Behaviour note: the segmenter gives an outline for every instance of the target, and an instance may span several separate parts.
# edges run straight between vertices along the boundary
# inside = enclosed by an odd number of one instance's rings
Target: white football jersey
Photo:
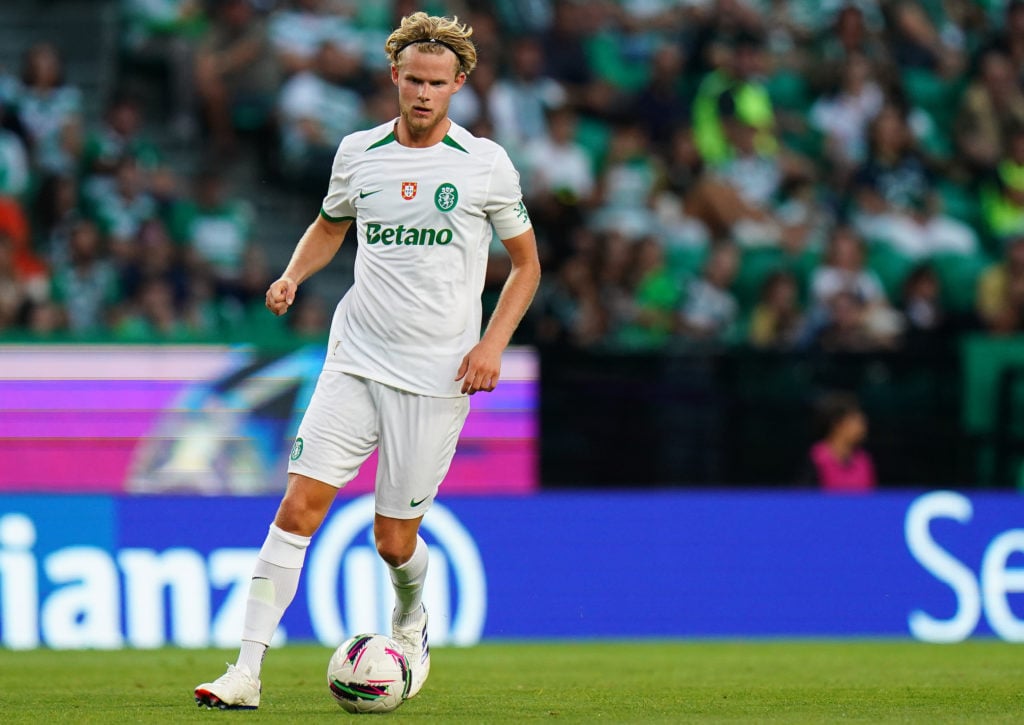
[[[522,202],[518,174],[503,148],[490,140],[478,138],[454,123],[442,142],[427,148],[411,148],[397,143],[393,121],[370,130],[353,133],[342,140],[335,158],[329,188],[320,213],[330,221],[355,220],[359,247],[355,264],[355,283],[338,304],[332,323],[325,368],[354,374],[417,394],[446,397],[462,395],[455,379],[462,357],[480,340],[481,300],[493,217],[500,214],[499,235],[505,240],[529,230],[531,224]]]

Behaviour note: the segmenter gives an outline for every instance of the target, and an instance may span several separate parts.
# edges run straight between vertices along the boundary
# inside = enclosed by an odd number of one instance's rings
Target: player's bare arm
[[[282,276],[271,284],[266,294],[266,307],[277,316],[283,315],[293,303],[299,285],[329,263],[337,253],[351,224],[351,220],[332,222],[319,215],[301,237]]]
[[[523,233],[502,241],[511,259],[511,271],[504,285],[497,305],[481,341],[470,350],[461,362],[456,379],[462,381],[461,392],[471,394],[482,390],[488,392],[495,390],[499,380],[501,358],[522,318],[531,304],[539,284],[541,271],[534,231],[530,229]]]

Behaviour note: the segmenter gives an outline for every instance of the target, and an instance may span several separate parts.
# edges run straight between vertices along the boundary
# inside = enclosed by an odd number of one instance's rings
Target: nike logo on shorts
[[[428,496],[416,501],[415,499],[411,499],[410,502],[410,507],[416,507],[423,503],[423,502],[429,498],[429,496]]]
[[[383,190],[381,189],[371,191],[367,192],[360,191],[359,194],[360,199],[367,197],[374,194],[378,193]]]

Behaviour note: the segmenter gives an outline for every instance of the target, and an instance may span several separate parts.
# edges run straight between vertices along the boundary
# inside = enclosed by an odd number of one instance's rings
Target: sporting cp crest
[[[404,200],[411,200],[416,196],[418,184],[417,182],[402,182],[401,189],[401,195]]]
[[[437,209],[442,212],[449,212],[458,204],[458,192],[456,187],[450,183],[443,183],[436,189],[434,199]]]

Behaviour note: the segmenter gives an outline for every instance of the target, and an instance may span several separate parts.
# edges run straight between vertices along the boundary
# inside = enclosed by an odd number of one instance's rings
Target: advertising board
[[[0,346],[0,491],[14,492],[259,494],[284,490],[286,460],[323,363],[324,347],[311,345],[274,357],[245,346]],[[509,349],[502,360],[502,384],[492,394],[475,396],[445,485],[450,493],[521,494],[537,490],[537,353],[528,349]],[[376,465],[375,454],[342,494],[350,498],[372,490]]]
[[[1011,495],[936,492],[835,498],[815,493],[590,493],[492,497],[443,495],[424,521],[424,535],[432,553],[426,596],[434,644],[468,645],[487,638],[780,637],[902,637],[949,643],[980,635],[1024,642],[1024,499]],[[232,646],[237,644],[252,565],[278,501],[276,497],[96,496],[7,496],[0,497],[0,644],[11,648],[76,647]],[[335,645],[354,631],[387,631],[392,601],[388,575],[372,547],[372,498],[340,500],[312,542],[296,599],[284,618],[277,640],[315,640]]]

